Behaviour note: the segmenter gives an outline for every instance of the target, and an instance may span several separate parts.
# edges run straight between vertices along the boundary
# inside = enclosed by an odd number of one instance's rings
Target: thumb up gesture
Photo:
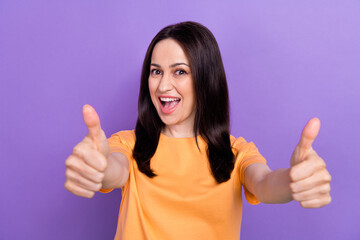
[[[291,159],[290,179],[291,179],[290,187],[293,199],[299,202],[303,208],[316,208],[324,206],[331,202],[330,191],[330,186],[331,176],[327,170],[326,165],[323,159],[317,155],[317,153],[313,150],[312,145],[320,130],[320,119],[314,118],[308,122],[304,128],[299,142],[295,149]]]
[[[82,110],[84,121],[89,131],[88,135],[79,143],[74,147],[71,155],[67,158],[65,163],[66,167],[65,177],[66,176],[65,188],[76,195],[83,197],[92,198],[96,192],[102,187],[102,182],[104,178],[104,173],[108,165],[107,160],[109,152],[109,147],[107,139],[103,130],[101,129],[100,120],[94,108],[89,105],[85,105]]]

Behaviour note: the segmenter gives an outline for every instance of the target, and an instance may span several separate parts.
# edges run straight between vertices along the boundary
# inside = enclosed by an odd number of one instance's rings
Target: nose
[[[166,92],[172,90],[173,86],[171,76],[168,74],[163,74],[161,79],[159,83],[158,90],[161,92]]]

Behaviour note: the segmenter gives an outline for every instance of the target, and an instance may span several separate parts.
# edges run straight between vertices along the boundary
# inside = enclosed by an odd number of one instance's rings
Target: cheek
[[[194,107],[196,104],[196,100],[195,91],[193,85],[193,83],[190,79],[187,83],[182,86],[182,90],[184,94],[189,101],[187,103],[189,106]]]
[[[151,98],[154,104],[155,104],[156,96],[157,87],[156,80],[155,82],[153,78],[152,80],[149,76],[148,82],[148,86]]]

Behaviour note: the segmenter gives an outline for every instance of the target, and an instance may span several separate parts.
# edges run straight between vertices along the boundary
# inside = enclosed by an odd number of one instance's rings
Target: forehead
[[[166,39],[157,43],[154,48],[152,54],[151,59],[151,63],[156,63],[162,65],[161,63],[166,64],[171,64],[181,62],[188,64],[189,64],[188,60],[185,53],[182,48],[175,40],[171,39]]]

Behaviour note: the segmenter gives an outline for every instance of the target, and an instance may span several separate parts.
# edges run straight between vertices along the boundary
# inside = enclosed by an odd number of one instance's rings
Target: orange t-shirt
[[[150,178],[139,171],[136,162],[132,157],[132,151],[135,144],[135,131],[121,131],[109,137],[110,152],[121,152],[126,155],[129,160],[129,179],[122,189],[122,197],[115,239],[131,240],[154,239],[164,239],[168,240],[179,239],[205,239],[209,240],[216,239],[239,240],[242,212],[242,187],[244,183],[244,174],[246,167],[253,163],[262,163],[266,164],[266,160],[262,157],[253,143],[248,143],[242,138],[235,138],[231,136],[231,142],[236,159],[235,166],[230,179],[226,182],[218,184],[212,175],[206,152],[206,143],[199,135],[198,140],[200,152],[194,138],[172,138],[161,134],[156,152],[151,160],[151,168],[157,176]],[[244,188],[247,201],[252,204],[260,203],[254,196]],[[103,193],[111,190],[102,190]]]

